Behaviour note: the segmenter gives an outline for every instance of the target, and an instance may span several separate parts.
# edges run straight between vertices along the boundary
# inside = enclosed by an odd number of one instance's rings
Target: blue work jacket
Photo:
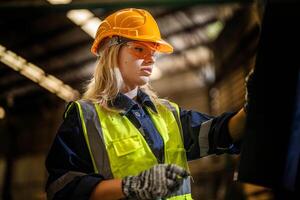
[[[73,199],[88,200],[92,191],[96,185],[104,179],[101,174],[95,174],[89,152],[85,141],[77,108],[74,106],[68,110],[68,114],[61,125],[54,140],[46,160],[46,166],[49,176],[46,186],[46,190],[53,184],[59,182],[61,185],[58,191],[53,195],[53,199]],[[199,112],[180,109],[180,118],[183,132],[184,144],[187,154],[187,159],[190,160],[196,159],[201,157],[201,145],[206,143],[208,147],[207,154],[234,153],[239,153],[239,145],[234,143],[231,138],[228,131],[228,120],[236,113],[225,113],[217,117],[213,117]],[[136,101],[129,98],[125,95],[120,93],[113,102],[111,106],[118,108],[124,111],[120,115],[126,115],[131,122],[139,129],[142,128],[144,131],[145,138],[149,146],[159,161],[163,161],[164,150],[163,145],[163,141],[151,120],[144,106],[149,107],[156,112],[155,106],[147,94],[139,89]],[[206,128],[208,137],[206,141],[199,141],[199,133],[203,123],[210,121],[209,129]],[[81,176],[76,176],[66,184],[62,184],[64,175],[69,172],[79,172],[85,174]]]

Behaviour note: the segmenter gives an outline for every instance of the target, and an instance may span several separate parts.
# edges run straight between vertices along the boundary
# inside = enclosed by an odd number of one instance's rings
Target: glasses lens
[[[140,42],[127,42],[127,45],[129,48],[131,55],[135,56],[135,57],[140,59],[144,59],[152,57],[156,57],[157,55],[156,51],[155,50],[150,48],[151,47]]]

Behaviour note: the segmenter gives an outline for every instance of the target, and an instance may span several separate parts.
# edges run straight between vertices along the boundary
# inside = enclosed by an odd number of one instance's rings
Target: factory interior
[[[181,108],[198,111],[213,116],[218,116],[225,112],[236,112],[245,105],[245,78],[255,65],[264,12],[264,1],[195,0],[187,1],[163,0],[159,1],[139,0],[102,0],[0,0],[0,7],[0,200],[40,200],[47,199],[45,188],[48,175],[45,165],[45,160],[59,127],[63,121],[64,112],[68,102],[80,99],[94,71],[97,58],[90,50],[97,28],[103,19],[118,9],[131,7],[146,9],[153,15],[160,29],[162,38],[173,46],[175,52],[158,56],[150,80],[150,84],[160,97],[176,102]],[[245,178],[239,182],[239,171],[241,155],[222,154],[208,156],[188,162],[192,173],[192,195],[195,200],[273,200],[276,194],[268,184],[258,184]]]

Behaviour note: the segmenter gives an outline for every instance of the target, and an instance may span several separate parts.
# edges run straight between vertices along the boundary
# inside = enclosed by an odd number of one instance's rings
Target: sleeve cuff
[[[104,180],[102,176],[97,174],[93,174],[91,175],[87,175],[79,177],[73,178],[75,179],[63,188],[63,189],[56,193],[54,198],[52,199],[70,199],[85,200],[89,200],[92,192],[95,187],[103,180]]]
[[[213,120],[209,134],[209,153],[221,154],[223,153],[236,154],[240,153],[240,142],[236,142],[234,143],[230,135],[228,127],[228,123],[231,117],[235,115],[236,113],[237,112],[233,112],[229,113],[225,113],[217,117]]]

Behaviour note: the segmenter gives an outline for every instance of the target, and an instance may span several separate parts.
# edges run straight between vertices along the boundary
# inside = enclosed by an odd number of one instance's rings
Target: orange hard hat
[[[91,49],[91,50],[96,56],[101,43],[104,39],[113,37],[114,36],[120,36],[129,39],[148,42],[156,43],[156,51],[163,53],[169,53],[173,52],[173,47],[168,43],[161,38],[160,32],[157,23],[149,12],[143,9],[127,8],[118,11],[110,15],[104,20],[102,21],[97,30],[94,42]]]

